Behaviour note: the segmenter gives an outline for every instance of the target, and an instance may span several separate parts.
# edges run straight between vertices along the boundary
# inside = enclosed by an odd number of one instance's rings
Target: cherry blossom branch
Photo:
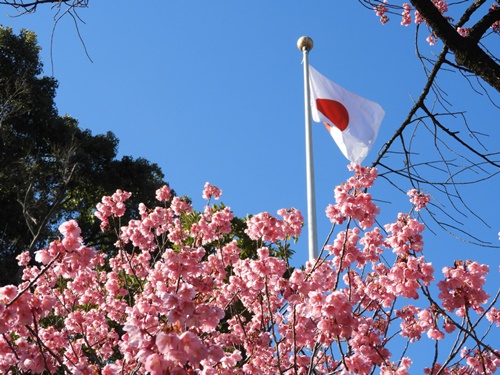
[[[460,331],[466,335],[466,337],[470,337],[477,343],[478,347],[482,346],[488,349],[491,353],[495,353],[495,350],[478,338],[473,330],[472,331],[463,327],[462,325],[458,323],[453,319],[451,317],[432,297],[426,287],[421,289],[426,297],[438,311],[441,315],[445,317]]]
[[[70,372],[59,356],[58,356],[49,348],[42,342],[36,333],[30,326],[26,326],[26,329],[36,338],[37,344],[44,350],[40,349],[40,352],[43,358],[45,363],[46,363],[46,359],[44,355],[43,354],[43,350],[47,351],[59,364],[64,370],[66,373],[70,373]]]
[[[15,303],[23,294],[33,287],[40,277],[51,268],[52,264],[53,264],[58,260],[61,255],[59,252],[45,267],[28,283],[29,284],[25,287],[19,292],[18,293],[15,298],[14,298],[4,306],[8,307]]]

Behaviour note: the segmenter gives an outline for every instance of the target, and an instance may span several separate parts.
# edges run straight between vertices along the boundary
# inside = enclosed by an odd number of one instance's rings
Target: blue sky
[[[225,0],[206,2],[172,0],[145,2],[91,1],[89,8],[78,12],[85,24],[77,23],[92,62],[87,58],[71,17],[63,17],[55,29],[51,56],[52,10],[42,6],[36,14],[12,18],[13,10],[0,7],[0,23],[18,29],[23,27],[37,32],[47,76],[53,71],[59,85],[56,101],[60,114],[68,113],[95,134],[112,130],[120,140],[119,154],[145,158],[161,167],[168,181],[178,194],[191,196],[197,209],[202,209],[201,191],[206,180],[224,189],[223,200],[239,216],[267,211],[273,214],[281,207],[296,207],[306,214],[306,202],[302,53],[295,46],[299,36],[308,35],[315,41],[308,61],[321,73],[347,89],[382,105],[386,113],[376,144],[364,163],[370,164],[384,144],[403,121],[425,82],[425,76],[415,55],[414,26],[401,27],[399,17],[393,15],[390,24],[382,26],[374,13],[352,0],[306,2],[297,0],[240,2]],[[321,124],[315,124],[313,132],[318,220],[318,236],[320,245],[331,228],[323,210],[333,199],[333,187],[348,177],[347,162]],[[443,73],[440,77],[455,111],[467,111],[469,124],[492,135],[484,141],[494,146],[499,135],[498,110],[468,88],[467,82],[455,73]],[[436,235],[427,230],[425,255],[436,265],[437,275],[443,264],[452,265],[454,259],[471,259],[489,263],[492,271],[490,286],[494,292],[498,286],[499,250],[468,245],[454,239],[429,222]],[[467,228],[498,246],[498,176],[481,185],[464,187],[475,212],[489,223],[491,228],[464,216],[459,218]],[[394,219],[399,211],[408,212],[410,207],[405,196],[396,194],[382,179],[372,194],[383,202],[381,224]],[[299,267],[307,258],[307,241],[304,233],[292,263]],[[428,150],[429,140],[416,137],[414,141],[423,155]],[[440,47],[421,46],[431,53],[440,53]],[[499,93],[492,93],[493,99],[500,103]],[[392,159],[394,165],[401,165],[402,160]],[[403,183],[403,191],[412,187]]]

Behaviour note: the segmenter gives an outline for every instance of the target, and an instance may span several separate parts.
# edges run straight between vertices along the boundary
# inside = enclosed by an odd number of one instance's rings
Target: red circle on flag
[[[316,106],[318,110],[336,126],[339,130],[344,131],[347,127],[349,123],[349,114],[345,106],[341,103],[337,101],[329,99],[316,99]]]

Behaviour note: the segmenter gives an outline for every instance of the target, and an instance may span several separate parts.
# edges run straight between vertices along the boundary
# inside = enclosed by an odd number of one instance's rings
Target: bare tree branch
[[[36,12],[38,6],[45,4],[53,4],[53,7],[59,8],[63,5],[73,8],[81,8],[88,7],[88,0],[36,0],[32,1],[16,0],[0,0],[0,5],[5,5],[10,6],[21,12],[21,14],[26,13],[32,13]]]

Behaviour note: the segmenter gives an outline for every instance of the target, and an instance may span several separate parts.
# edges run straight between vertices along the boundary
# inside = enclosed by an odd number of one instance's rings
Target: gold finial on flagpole
[[[312,50],[313,46],[313,41],[310,37],[306,36],[303,36],[299,38],[297,42],[297,46],[300,51],[303,51],[304,48],[308,51]]]

